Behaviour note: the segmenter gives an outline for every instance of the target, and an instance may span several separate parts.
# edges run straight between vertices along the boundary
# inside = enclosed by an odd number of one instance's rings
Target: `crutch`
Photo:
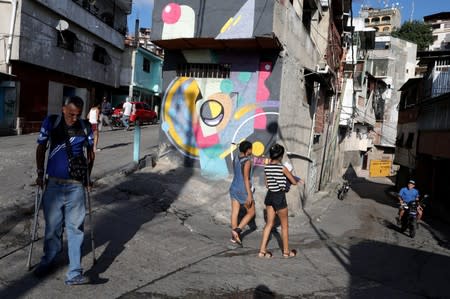
[[[90,193],[90,179],[89,168],[88,166],[87,175],[87,180],[85,190],[86,194],[86,198],[88,206],[89,218],[89,225],[91,242],[92,256],[92,264],[93,266],[96,262],[95,253],[94,231],[93,227],[92,214],[91,202]]]
[[[38,186],[35,198],[35,208],[34,215],[32,232],[31,236],[31,240],[29,248],[27,263],[27,269],[30,270],[31,268],[31,263],[33,247],[34,243],[36,239],[37,230],[38,222],[38,217],[41,203],[42,199],[42,191],[40,186]]]

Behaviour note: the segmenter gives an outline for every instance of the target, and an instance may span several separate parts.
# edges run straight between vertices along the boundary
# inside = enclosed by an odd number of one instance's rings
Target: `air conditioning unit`
[[[328,7],[329,5],[329,1],[327,0],[320,0],[320,3],[322,7]]]
[[[329,65],[327,64],[320,64],[316,65],[316,73],[323,74],[327,74],[329,71]]]

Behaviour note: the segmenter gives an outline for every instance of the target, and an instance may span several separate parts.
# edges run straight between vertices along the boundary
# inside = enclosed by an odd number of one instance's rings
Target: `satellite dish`
[[[61,32],[62,31],[66,30],[70,27],[69,26],[68,22],[63,20],[59,20],[58,25],[57,23],[56,29]]]

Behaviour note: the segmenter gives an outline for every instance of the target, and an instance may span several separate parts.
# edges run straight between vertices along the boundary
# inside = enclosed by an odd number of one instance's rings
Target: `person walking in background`
[[[130,130],[130,126],[129,123],[130,117],[132,110],[133,105],[132,105],[129,97],[127,97],[126,101],[123,105],[122,110],[123,114],[122,119],[123,124],[125,128],[125,130]]]
[[[98,125],[100,117],[100,111],[99,104],[94,104],[91,108],[87,115],[88,120],[91,125],[94,135],[94,151],[101,151],[98,147],[99,134]]]
[[[112,108],[111,103],[106,99],[108,98],[104,97],[103,98],[101,106],[101,111],[98,129],[100,130],[98,131],[102,131],[104,123],[108,125],[108,127],[109,125],[111,130],[115,130],[114,129],[112,125],[111,118],[110,120],[112,113]]]
[[[83,270],[81,265],[82,247],[84,236],[83,227],[86,211],[85,203],[86,195],[84,188],[87,183],[87,172],[91,172],[93,166],[95,155],[93,151],[93,135],[89,122],[80,118],[83,107],[83,100],[78,97],[71,97],[66,100],[62,110],[62,115],[49,115],[43,122],[37,142],[36,156],[37,174],[36,184],[42,188],[46,185],[42,199],[45,222],[44,255],[34,271],[34,275],[41,278],[50,273],[53,267],[56,256],[63,250],[62,243],[63,221],[66,229],[68,246],[69,266],[65,281],[65,285],[77,285],[89,283],[89,279],[83,275]],[[73,163],[78,160],[77,167],[85,165],[86,175],[77,173],[78,177],[71,176],[69,160]],[[46,171],[44,169],[48,142],[49,148]],[[87,158],[84,154],[83,147],[87,148]]]
[[[251,159],[252,153],[252,145],[249,141],[244,141],[239,144],[239,150],[240,152],[239,156],[235,158],[233,162],[234,172],[234,176],[229,190],[231,199],[231,219],[232,237],[231,242],[242,245],[241,236],[242,229],[252,220],[255,215],[255,205],[253,197],[252,174],[252,168],[253,168]],[[241,206],[243,206],[246,210],[246,214],[238,225],[238,217]]]
[[[297,252],[289,249],[288,228],[288,210],[286,198],[287,180],[293,185],[297,185],[300,180],[297,180],[287,168],[281,163],[284,155],[284,147],[278,144],[274,144],[269,150],[270,156],[270,163],[264,167],[266,186],[268,190],[265,199],[266,211],[267,217],[266,224],[264,228],[258,257],[265,258],[272,258],[272,253],[267,250],[267,245],[271,231],[274,225],[276,215],[279,215],[282,233],[282,256],[287,258],[296,256]]]

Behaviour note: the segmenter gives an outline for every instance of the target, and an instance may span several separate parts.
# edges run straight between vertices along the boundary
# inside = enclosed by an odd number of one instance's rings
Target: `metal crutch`
[[[40,186],[38,186],[35,198],[35,208],[34,215],[32,232],[28,255],[27,264],[27,269],[30,270],[31,268],[31,263],[33,247],[34,243],[36,239],[38,221],[38,217],[41,203],[42,199],[42,191]]]
[[[88,166],[87,177],[87,181],[85,189],[86,191],[86,198],[88,206],[89,218],[89,225],[91,242],[92,256],[92,265],[95,265],[96,261],[95,254],[95,250],[94,233],[92,217],[91,199],[90,196],[90,179],[89,168]]]

